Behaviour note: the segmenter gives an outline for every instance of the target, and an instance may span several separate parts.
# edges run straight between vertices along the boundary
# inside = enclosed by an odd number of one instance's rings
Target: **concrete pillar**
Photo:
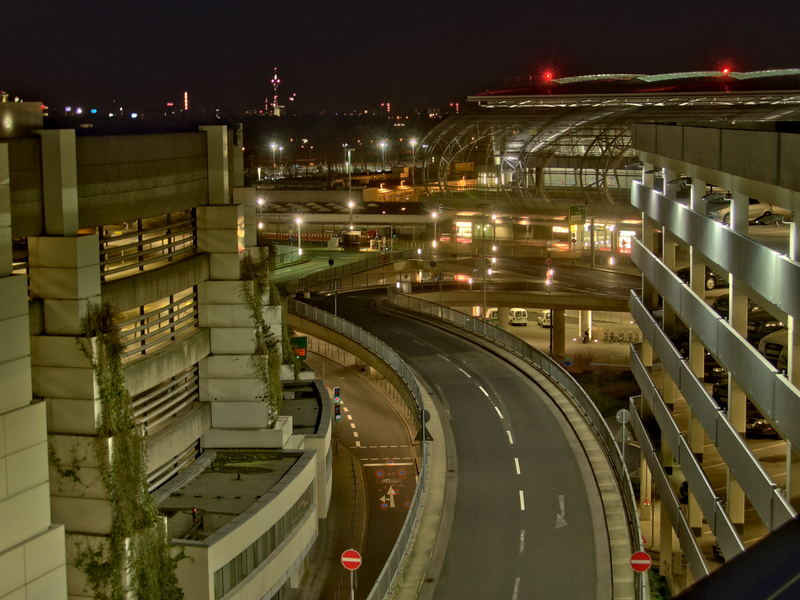
[[[657,223],[642,213],[642,242],[645,248],[652,252],[656,251],[656,241],[655,236]],[[658,296],[651,282],[642,275],[642,300],[646,308],[653,311],[658,305]]]
[[[659,570],[659,574],[663,576],[670,576],[672,568],[673,546],[673,530],[669,514],[662,499],[660,506],[659,516],[660,520],[659,529],[659,553],[660,557]]]
[[[578,335],[579,339],[584,335],[584,331],[588,330],[590,339],[591,339],[593,334],[592,329],[592,310],[579,310],[578,313]]]
[[[2,385],[0,396],[0,520],[3,525],[0,537],[0,594],[4,597],[38,597],[65,600],[67,595],[64,525],[53,525],[51,517],[46,404],[33,401],[30,329],[29,325],[27,277],[23,275],[12,275],[12,245],[10,195],[10,175],[7,144],[0,144],[0,341],[0,381]]]
[[[677,191],[679,187],[679,182],[675,180],[679,177],[676,171],[666,168],[662,168],[662,193],[667,197],[674,200],[677,196]]]
[[[642,181],[643,185],[653,189],[654,183],[654,164],[643,161],[642,166]]]
[[[49,235],[70,236],[76,235],[78,230],[77,162],[74,130],[41,130],[37,132],[41,139],[43,208],[44,216],[45,233]]]
[[[208,175],[208,204],[214,205],[231,204],[231,199],[229,192],[228,151],[228,138],[226,126],[200,126],[200,131],[206,132]]]
[[[210,328],[211,354],[200,362],[200,400],[211,403],[211,429],[202,436],[202,443],[205,448],[236,447],[282,447],[291,433],[291,417],[279,417],[275,426],[264,396],[266,391],[251,366],[251,358],[255,350],[255,334],[252,314],[242,294],[242,282],[240,278],[240,262],[244,249],[245,232],[243,207],[239,205],[197,207],[198,245],[200,251],[209,253],[210,279],[198,284],[198,312],[200,326]],[[269,293],[262,298],[264,318],[272,333],[278,340],[281,335],[281,306],[269,304]]]
[[[688,502],[688,519],[690,528],[695,536],[700,536],[702,532],[702,527],[703,515],[695,495],[692,491],[691,486],[689,487]]]
[[[652,489],[652,474],[646,461],[642,456],[640,470],[640,491],[639,508],[641,520],[651,520],[653,517],[652,502],[653,504]]]
[[[794,385],[800,387],[800,317],[789,315],[787,324],[788,330],[788,354],[787,377]],[[787,474],[786,485],[786,495],[789,500],[800,496],[800,455],[797,447],[793,447],[791,443],[787,442],[787,457],[786,470]],[[800,211],[795,210],[794,219],[789,225],[790,238],[789,257],[795,261],[800,261],[800,222]]]
[[[676,237],[668,231],[666,227],[662,231],[662,261],[666,267],[673,271],[676,271],[676,256],[678,245]],[[663,326],[665,331],[669,332],[674,331],[676,324],[676,310],[668,303],[664,302],[663,309]]]
[[[502,307],[502,306],[498,308],[498,321],[497,325],[504,329],[509,329],[509,317],[510,311],[509,307]]]
[[[551,321],[552,327],[552,356],[559,357],[563,357],[565,354],[565,309],[552,309],[552,317]]]

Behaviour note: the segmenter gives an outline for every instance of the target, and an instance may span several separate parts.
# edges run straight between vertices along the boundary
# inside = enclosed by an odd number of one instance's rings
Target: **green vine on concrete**
[[[71,450],[71,461],[68,465],[64,465],[59,458],[52,445],[48,443],[48,453],[49,461],[59,476],[66,479],[70,479],[77,484],[83,484],[80,475],[80,471],[81,465],[84,461],[78,456],[77,443],[75,443]]]
[[[168,543],[165,523],[148,491],[146,464],[146,434],[135,421],[122,363],[122,346],[111,306],[106,303],[99,306],[90,305],[82,328],[87,339],[81,346],[91,361],[101,402],[101,409],[95,440],[96,458],[111,509],[111,529],[107,540],[93,547],[79,546],[75,565],[84,572],[95,598],[101,600],[126,600],[130,595],[140,600],[176,600],[184,597],[177,580],[176,565],[185,556],[182,552],[174,556]]]
[[[270,293],[269,278],[269,259],[265,257],[263,249],[259,249],[260,253],[257,259],[247,252],[240,261],[240,278],[242,282],[241,292],[251,315],[255,337],[255,350],[250,359],[250,366],[262,386],[263,394],[269,407],[269,419],[272,423],[281,410],[283,397],[280,376],[281,355],[279,342],[264,318],[264,295]]]

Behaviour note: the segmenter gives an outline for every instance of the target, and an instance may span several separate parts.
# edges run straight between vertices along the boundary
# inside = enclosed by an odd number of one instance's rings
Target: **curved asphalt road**
[[[475,345],[432,326],[409,318],[381,313],[370,308],[375,296],[339,297],[339,313],[391,344],[433,388],[444,406],[456,442],[458,487],[451,535],[434,595],[437,600],[558,598],[593,599],[606,595],[598,587],[598,564],[608,565],[608,555],[598,555],[595,548],[608,548],[606,539],[596,539],[590,497],[597,497],[585,457],[577,450],[573,435],[564,433],[564,420],[555,414],[550,398],[511,365]],[[602,522],[602,513],[593,515]]]

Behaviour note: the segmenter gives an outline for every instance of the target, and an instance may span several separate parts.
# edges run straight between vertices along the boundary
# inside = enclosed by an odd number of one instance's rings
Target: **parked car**
[[[706,266],[705,281],[705,289],[710,290],[728,285],[728,281],[726,277],[718,274]],[[689,284],[690,270],[688,266],[676,271],[676,274],[684,283]]]
[[[508,321],[509,325],[516,325],[527,326],[528,322],[528,317],[527,310],[522,308],[509,308],[509,319]]]
[[[729,294],[722,294],[713,300],[711,307],[718,312],[720,316],[727,319],[729,311]],[[762,309],[751,301],[748,299],[748,311],[752,313],[756,313]]]
[[[767,223],[773,221],[774,217],[779,217],[785,220],[792,220],[792,212],[789,210],[780,206],[750,198],[748,206],[748,219],[750,223]],[[709,215],[712,219],[720,221],[726,225],[730,224],[731,207],[729,203],[728,205],[713,211]]]
[[[749,399],[746,400],[746,420],[745,435],[748,437],[771,437],[776,438],[780,436],[774,428]],[[714,384],[712,388],[712,396],[720,407],[727,410],[728,406],[728,382],[726,377],[724,381]]]
[[[784,372],[788,370],[788,329],[781,329],[762,337],[759,342],[758,349],[760,353],[766,357],[768,361],[778,368],[779,370]]]
[[[539,326],[546,328],[552,327],[551,311],[548,309],[541,312],[537,317],[537,322]]]
[[[748,317],[747,340],[756,345],[764,337],[785,327],[784,323],[777,319],[765,310],[761,309],[755,312],[751,312]]]

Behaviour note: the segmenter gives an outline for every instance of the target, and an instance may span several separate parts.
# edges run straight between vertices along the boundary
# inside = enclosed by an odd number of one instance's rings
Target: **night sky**
[[[391,100],[397,110],[439,105],[487,88],[503,86],[505,81],[551,69],[559,76],[603,72],[656,72],[715,69],[726,63],[739,70],[800,66],[800,4],[795,0],[728,1],[706,0],[663,2],[570,1],[542,2],[534,0],[393,2],[273,0],[259,2],[243,0],[80,1],[6,0],[0,9],[3,28],[0,61],[0,87],[27,100],[41,100],[54,105],[109,106],[112,100],[137,109],[158,107],[168,100],[178,101],[187,88],[195,105],[236,110],[263,105],[274,65],[282,76],[281,96],[298,93],[293,108],[300,113],[322,110],[341,111]]]

